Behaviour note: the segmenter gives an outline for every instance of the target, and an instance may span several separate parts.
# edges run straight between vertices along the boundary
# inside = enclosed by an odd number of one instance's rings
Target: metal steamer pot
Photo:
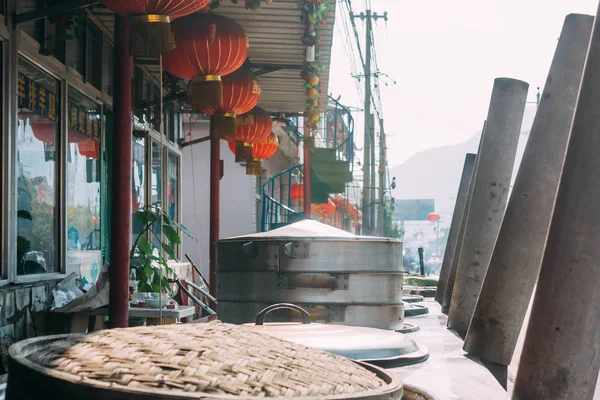
[[[270,232],[220,240],[217,245],[218,316],[222,321],[237,324],[252,322],[257,314],[266,307],[276,303],[294,303],[307,310],[314,322],[362,326],[391,330],[403,329],[404,307],[402,300],[403,275],[401,270],[402,264],[402,242],[394,239],[355,236],[328,227],[324,233],[320,223],[313,221],[303,221]],[[298,318],[298,312],[285,309],[270,314],[271,321],[292,321]]]

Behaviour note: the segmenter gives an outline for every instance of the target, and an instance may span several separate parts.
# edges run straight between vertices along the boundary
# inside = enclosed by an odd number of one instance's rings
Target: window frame
[[[182,162],[182,152],[179,145],[169,141],[164,135],[155,130],[149,125],[148,136],[145,140],[146,162],[146,180],[147,184],[145,190],[145,195],[147,199],[151,199],[152,187],[151,189],[152,169],[152,151],[151,146],[155,143],[162,147],[161,158],[161,183],[164,187],[161,186],[161,205],[163,205],[163,210],[168,201],[165,184],[168,180],[168,156],[169,152],[173,153],[178,159],[178,175],[176,192],[177,202],[177,222],[181,222],[181,210],[182,200],[181,196]],[[181,260],[181,245],[177,245],[175,251],[176,259]],[[175,118],[175,129],[181,131],[181,125]],[[165,241],[166,237],[162,233],[162,240]]]
[[[41,56],[39,52],[40,44],[33,38],[15,26],[9,31],[6,26],[0,25],[0,38],[4,43],[2,64],[4,71],[2,78],[4,87],[4,103],[1,109],[6,122],[3,126],[3,137],[6,144],[2,150],[3,180],[8,184],[3,184],[3,213],[1,242],[5,251],[1,254],[2,264],[0,276],[0,287],[12,283],[23,284],[57,280],[65,277],[67,254],[66,238],[67,232],[67,204],[66,193],[68,149],[68,127],[66,123],[68,116],[68,88],[70,87],[102,106],[105,113],[112,108],[113,100],[109,94],[96,88],[79,73],[68,67],[54,57]],[[61,109],[59,125],[59,157],[57,171],[57,184],[60,190],[56,200],[57,216],[57,261],[59,272],[25,275],[17,275],[16,248],[12,244],[16,239],[16,160],[16,142],[15,138],[18,108],[16,99],[11,99],[10,92],[14,93],[18,71],[18,58],[23,59],[58,81],[61,101]],[[102,175],[105,194],[108,181],[108,165],[101,163],[104,168]],[[105,144],[106,131],[104,118],[101,122],[101,147]],[[102,253],[105,261],[108,244],[103,236]],[[87,23],[93,23],[105,37],[104,31],[89,17]],[[102,84],[104,88],[106,74],[102,73]],[[106,210],[103,204],[100,210]],[[5,17],[0,14],[0,21]]]
[[[58,93],[60,100],[60,114],[58,122],[57,147],[58,160],[55,167],[55,172],[57,177],[56,184],[59,191],[55,192],[56,210],[55,245],[56,257],[55,261],[60,271],[41,274],[17,275],[16,253],[14,259],[15,263],[4,264],[3,273],[7,276],[9,283],[28,283],[47,280],[58,279],[65,276],[66,249],[63,237],[66,233],[64,216],[66,215],[66,163],[66,140],[64,140],[67,131],[64,121],[66,121],[65,98],[64,94],[66,82],[50,69],[41,64],[25,52],[19,51],[15,64],[18,68],[19,59],[22,59],[57,81]],[[16,197],[18,193],[16,189],[16,139],[11,151],[14,151],[12,158],[13,162],[7,167],[15,184],[13,209],[7,218],[13,217],[11,223],[17,228],[17,206]],[[16,252],[16,246],[8,242],[8,252]],[[17,123],[18,106],[12,112]],[[10,237],[5,239],[11,241]]]

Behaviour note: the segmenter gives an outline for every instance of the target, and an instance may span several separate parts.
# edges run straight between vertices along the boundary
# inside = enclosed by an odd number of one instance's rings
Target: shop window
[[[68,121],[67,198],[67,269],[65,273],[78,272],[84,282],[92,283],[97,279],[102,263],[101,226],[101,149],[101,131],[102,111],[98,104],[84,96],[70,87],[68,106]]]
[[[143,210],[146,205],[146,162],[145,139],[135,139],[132,145],[132,212],[134,213],[139,210]],[[132,220],[132,234],[133,232],[132,243],[143,230],[143,225],[134,217]]]
[[[114,65],[114,48],[109,42],[105,41],[103,46],[102,61],[103,88],[103,92],[107,93],[111,98],[113,95],[113,83],[114,71],[113,73]]]
[[[171,151],[168,151],[167,156],[167,182],[166,197],[167,215],[174,221],[179,222],[179,200],[178,196],[179,190],[179,157]],[[172,248],[173,252],[177,254],[177,248]]]
[[[66,65],[76,71],[83,75],[85,73],[86,37],[86,19],[82,17],[72,18],[72,29],[73,33],[68,41],[66,39]]]
[[[102,81],[103,37],[102,32],[91,23],[87,23],[87,30],[86,75],[86,80],[99,90],[102,90]]]
[[[152,161],[151,176],[151,205],[158,209],[162,209],[162,182],[163,174],[162,176],[163,169],[162,164],[163,160],[162,155],[162,147],[160,143],[152,140],[152,156],[151,163]],[[154,236],[152,241],[155,248],[161,249],[160,239],[162,231],[160,224],[155,224]]]
[[[176,130],[177,118],[179,114],[175,112],[173,104],[170,103],[165,106],[163,114],[163,124],[165,135],[169,141],[173,143],[177,143],[178,137]]]
[[[20,58],[18,81],[18,129],[16,137],[17,210],[17,271],[18,275],[58,272],[57,263],[57,206],[58,182],[57,178],[58,140],[60,109],[60,97],[58,81]]]
[[[167,213],[172,220],[178,222],[178,217],[179,211],[178,202],[179,172],[179,157],[175,154],[169,151],[168,153],[167,166],[168,183],[167,184],[167,206],[168,208]]]

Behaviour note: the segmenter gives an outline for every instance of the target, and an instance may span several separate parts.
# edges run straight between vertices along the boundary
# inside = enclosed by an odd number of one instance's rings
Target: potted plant
[[[181,243],[180,231],[194,239],[193,235],[182,225],[174,221],[163,211],[159,208],[154,206],[146,206],[134,213],[134,219],[143,227],[133,243],[130,254],[131,268],[135,273],[139,282],[138,291],[142,293],[151,293],[172,295],[173,291],[167,279],[174,277],[174,271],[168,266],[167,259],[175,259],[175,247]]]

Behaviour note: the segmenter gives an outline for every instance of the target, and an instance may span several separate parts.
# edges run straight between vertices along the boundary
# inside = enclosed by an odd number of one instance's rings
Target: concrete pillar
[[[471,177],[464,209],[460,223],[458,237],[452,258],[450,261],[450,270],[446,286],[442,300],[441,309],[442,313],[447,314],[449,310],[453,292],[460,253],[462,249],[462,244],[464,240],[464,236],[467,218],[471,203],[475,178],[477,171],[483,138],[485,134],[485,123],[484,123],[479,144]]]
[[[539,272],[561,173],[594,20],[593,16],[572,14],[566,18],[539,106],[506,211],[484,282],[464,345],[464,350],[485,360],[506,366],[510,364]]]
[[[597,209],[600,202],[600,106],[600,24],[595,24],[579,95],[547,241],[513,395],[513,399],[566,399],[589,400],[593,399],[600,366],[600,269],[600,214]]]
[[[455,330],[461,337],[465,336],[477,301],[503,217],[508,197],[509,188],[526,100],[528,88],[528,83],[508,78],[496,78],[494,85],[475,179],[473,194],[465,228],[464,238],[460,255],[448,317],[448,327]]]
[[[441,268],[435,300],[442,305],[443,298],[451,268],[452,259],[457,245],[461,222],[464,214],[472,175],[475,165],[476,154],[469,153],[466,156],[457,195],[452,219],[447,241],[446,250],[445,248],[443,263]]]

